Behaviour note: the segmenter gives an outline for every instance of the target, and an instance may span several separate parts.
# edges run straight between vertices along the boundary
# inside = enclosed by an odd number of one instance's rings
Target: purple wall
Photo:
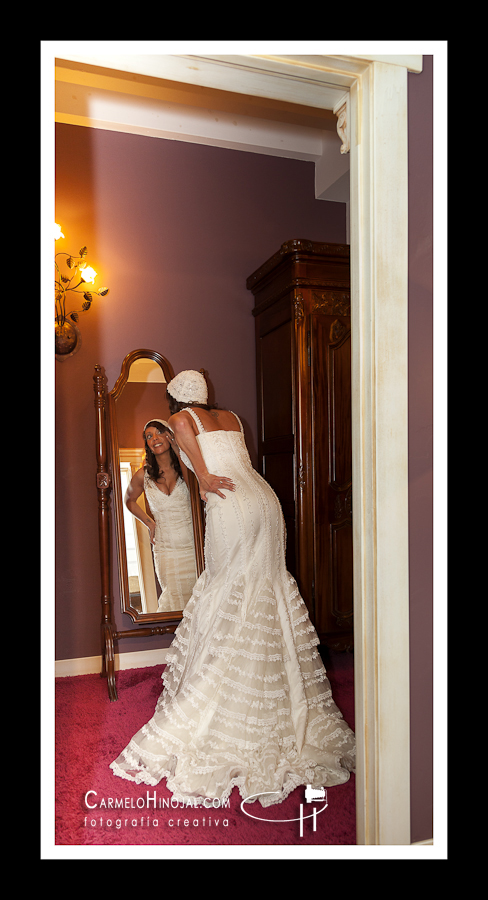
[[[240,413],[254,459],[256,450],[255,370],[253,300],[245,285],[247,277],[289,238],[342,242],[346,239],[344,205],[314,200],[314,164],[139,136],[56,125],[56,218],[67,238],[56,247],[75,254],[82,245],[111,292],[80,317],[83,347],[76,357],[56,365],[56,483],[57,569],[56,660],[99,655],[100,585],[98,546],[93,375],[95,363],[105,367],[109,391],[113,386],[127,352],[142,347],[157,350],[168,358],[174,369],[207,368],[216,400]],[[432,836],[432,160],[432,57],[424,57],[424,72],[409,76],[409,228],[410,378],[409,387],[410,519],[412,842]],[[122,642],[121,651],[168,646],[168,637]],[[117,573],[114,568],[114,605],[120,626]]]
[[[409,101],[409,420],[410,613],[411,731],[411,822],[412,842],[432,837],[433,671],[433,623],[432,619],[433,585],[433,428],[432,392],[433,384],[433,135],[433,100],[432,96],[433,56],[423,56],[423,74],[408,76]]]
[[[101,274],[101,283],[111,289],[107,297],[95,300],[90,310],[79,318],[83,344],[79,353],[56,366],[57,580],[56,659],[99,655],[100,584],[98,549],[93,371],[97,362],[106,369],[109,390],[113,387],[127,352],[139,348],[155,349],[168,358],[174,370],[205,367],[218,404],[234,409],[243,420],[252,456],[256,458],[256,416],[253,296],[246,288],[246,278],[287,240],[299,237],[320,241],[344,242],[346,238],[344,205],[314,199],[314,165],[309,163],[152,138],[65,125],[56,126],[56,218],[67,238],[56,247],[76,254],[82,245],[88,246],[88,259]],[[168,645],[169,637],[123,641],[120,652]],[[114,608],[118,616],[118,579],[114,571]],[[131,627],[128,619],[120,627]]]

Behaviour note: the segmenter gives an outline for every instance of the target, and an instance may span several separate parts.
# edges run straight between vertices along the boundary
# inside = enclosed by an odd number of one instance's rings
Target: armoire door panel
[[[293,345],[295,453],[295,479],[296,513],[295,540],[296,564],[295,576],[302,596],[313,619],[315,617],[313,583],[309,576],[313,568],[314,544],[313,495],[313,464],[310,441],[312,422],[312,409],[310,399],[310,318],[308,312],[309,292],[300,288],[295,290],[292,298],[294,319],[294,340]]]
[[[333,625],[330,631],[341,632],[351,629],[353,610],[352,602],[353,590],[352,526],[350,520],[331,525],[331,557],[332,599],[331,608],[333,619]]]
[[[351,482],[352,472],[351,413],[351,352],[350,329],[347,325],[340,323],[341,327],[338,341],[328,344],[328,367],[330,418],[329,426],[330,432],[329,440],[330,444],[330,468],[329,477],[330,483],[339,488],[349,486]],[[332,335],[339,320],[335,320],[331,327]]]
[[[284,512],[284,518],[286,542],[285,554],[287,570],[292,574],[296,571],[296,547],[294,538],[295,530],[295,521],[294,517],[288,517]]]
[[[315,552],[314,559],[316,626],[319,634],[326,635],[328,643],[334,643],[335,635],[351,630],[352,590],[352,531],[349,520],[345,525],[346,510],[345,495],[351,484],[351,437],[350,330],[349,322],[323,312],[332,306],[316,303],[311,318],[312,401],[313,423]]]
[[[288,571],[296,578],[296,512],[294,482],[294,461],[293,444],[286,452],[263,452],[262,475],[277,494],[282,508],[286,532],[286,563]]]
[[[291,354],[291,322],[287,321],[271,331],[261,335],[259,353],[261,365],[262,425],[262,440],[266,441],[273,438],[293,434],[292,409],[292,379],[290,358]]]
[[[266,453],[263,457],[263,476],[277,494],[283,507],[287,506],[287,515],[293,515],[295,501],[294,480],[294,467],[293,452],[286,452],[284,453]]]

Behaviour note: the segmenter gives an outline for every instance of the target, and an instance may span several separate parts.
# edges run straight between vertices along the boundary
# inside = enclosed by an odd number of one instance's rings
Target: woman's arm
[[[183,478],[188,488],[190,487],[189,480],[188,471],[187,467],[181,458],[180,449],[176,441],[173,433],[169,431],[167,434],[170,440],[172,449],[178,458],[178,460],[181,470]]]
[[[124,501],[126,506],[133,516],[140,520],[148,529],[150,542],[154,543],[155,528],[156,526],[154,521],[142,508],[137,502],[137,500],[143,492],[144,488],[144,468],[141,468],[135,473],[130,482],[125,494]]]
[[[207,469],[199,447],[193,425],[193,419],[185,411],[175,414],[168,420],[173,430],[177,444],[190,460],[199,483],[201,496],[204,501],[208,492],[214,492],[222,498],[226,499],[221,489],[234,490],[235,486],[231,479],[221,476],[210,474]]]

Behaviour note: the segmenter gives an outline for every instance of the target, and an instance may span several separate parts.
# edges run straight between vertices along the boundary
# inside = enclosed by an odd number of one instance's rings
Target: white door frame
[[[182,82],[335,110],[345,106],[348,150],[350,156],[351,305],[353,477],[353,549],[355,597],[355,691],[358,762],[356,778],[357,841],[361,845],[410,844],[409,611],[408,550],[408,371],[407,361],[408,238],[407,72],[422,70],[422,57],[304,56],[155,56],[63,57],[67,59]]]
[[[351,88],[351,195],[352,323],[353,445],[353,547],[355,598],[355,699],[359,758],[357,776],[357,842],[364,844],[410,844],[409,607],[408,542],[408,212],[407,68],[373,61]]]

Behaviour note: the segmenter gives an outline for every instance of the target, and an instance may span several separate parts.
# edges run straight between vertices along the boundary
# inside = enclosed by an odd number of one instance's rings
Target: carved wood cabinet
[[[258,406],[258,447],[260,471],[276,492],[282,505],[287,531],[287,567],[296,579],[322,644],[335,649],[353,649],[352,513],[351,502],[351,405],[350,284],[349,246],[293,240],[282,245],[280,250],[247,279],[247,286],[254,296]]]

